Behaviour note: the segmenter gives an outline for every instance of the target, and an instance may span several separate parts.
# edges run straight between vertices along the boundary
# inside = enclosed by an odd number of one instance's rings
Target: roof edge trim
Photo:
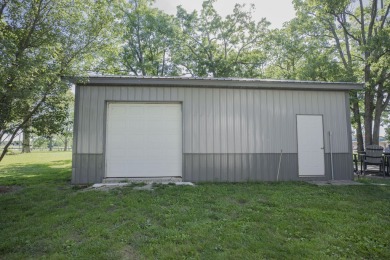
[[[107,76],[91,76],[89,77],[69,77],[64,79],[69,80],[77,85],[84,86],[130,86],[135,85],[139,86],[143,85],[156,86],[205,87],[232,88],[257,88],[286,89],[307,89],[330,90],[359,90],[363,89],[364,83],[338,82],[327,82],[305,81],[281,80],[248,79],[242,78],[207,78],[171,77],[151,77]]]

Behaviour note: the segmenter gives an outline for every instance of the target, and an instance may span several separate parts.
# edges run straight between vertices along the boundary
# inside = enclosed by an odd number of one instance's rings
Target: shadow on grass
[[[49,183],[64,184],[70,181],[71,175],[71,160],[59,160],[57,161],[52,161],[48,163],[30,163],[26,164],[22,163],[18,163],[10,165],[0,167],[0,185],[33,185],[43,183]]]

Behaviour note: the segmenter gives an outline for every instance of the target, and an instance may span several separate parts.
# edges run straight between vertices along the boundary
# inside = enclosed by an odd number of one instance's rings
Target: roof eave
[[[109,76],[90,76],[92,77],[80,78],[71,78],[71,81],[78,85],[85,86],[146,86],[173,86],[196,87],[236,88],[258,88],[281,89],[323,90],[337,90],[341,91],[352,90],[359,90],[363,89],[363,84],[359,83],[339,82],[325,82],[303,81],[277,80],[244,79],[226,78],[228,79],[206,78],[185,78],[163,77],[131,77]]]

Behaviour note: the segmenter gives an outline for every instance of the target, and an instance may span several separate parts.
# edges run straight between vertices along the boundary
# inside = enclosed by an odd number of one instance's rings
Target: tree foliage
[[[353,122],[357,130],[357,137],[359,149],[363,149],[363,131],[365,144],[377,144],[379,140],[379,132],[382,115],[390,100],[389,89],[389,49],[390,42],[389,19],[390,2],[382,0],[373,0],[369,2],[361,0],[355,1],[344,0],[340,1],[328,0],[294,0],[297,17],[288,23],[282,30],[274,32],[271,42],[276,43],[271,56],[276,57],[268,68],[269,75],[295,79],[365,82],[364,92],[357,91],[351,92],[351,106],[353,113]]]
[[[345,73],[337,58],[337,54],[335,50],[331,45],[325,31],[312,28],[308,29],[307,18],[297,17],[286,23],[282,29],[274,29],[268,36],[268,64],[266,70],[266,77],[270,78],[300,80],[325,81],[343,81]]]
[[[264,18],[257,22],[252,18],[254,7],[252,4],[247,11],[245,5],[236,4],[233,13],[223,18],[218,14],[213,5],[216,0],[208,0],[203,2],[202,8],[200,12],[194,11],[189,14],[186,10],[179,6],[177,12],[176,18],[179,24],[181,34],[177,44],[181,49],[174,53],[175,62],[184,68],[186,73],[196,76],[229,77],[260,77],[262,73],[262,67],[265,63],[265,56],[262,48],[268,28],[269,24]]]
[[[121,63],[127,73],[134,75],[147,75],[156,76],[173,75],[177,74],[177,69],[171,60],[174,42],[177,31],[172,17],[155,8],[151,7],[152,1],[146,0],[131,0],[122,10],[124,14],[122,24],[124,29],[123,34],[123,51],[121,55]]]
[[[48,123],[47,119],[55,115],[59,121],[62,117],[63,97],[70,87],[60,79],[62,75],[81,75],[89,69],[94,59],[93,53],[101,50],[105,45],[104,36],[112,19],[107,9],[109,2],[96,0],[30,0],[26,1],[22,0],[7,1],[3,0],[0,5],[0,57],[0,140],[8,139],[8,142],[0,156],[0,161],[5,154],[8,147],[16,135],[31,118],[36,126],[42,122]],[[56,125],[50,124],[45,124],[46,132],[51,127]]]
[[[389,88],[389,16],[390,2],[383,0],[373,0],[369,2],[361,0],[352,1],[348,0],[293,0],[297,16],[279,29],[269,30],[269,24],[265,19],[261,19],[257,23],[253,17],[254,6],[236,5],[232,13],[224,18],[214,8],[215,0],[203,1],[202,10],[190,12],[179,6],[175,19],[167,16],[161,22],[170,31],[164,33],[155,23],[162,14],[150,7],[150,1],[130,1],[133,7],[131,15],[127,17],[127,42],[125,50],[126,57],[125,61],[133,67],[132,74],[139,75],[165,75],[159,70],[165,62],[152,62],[154,57],[158,57],[158,61],[165,60],[152,52],[166,53],[174,72],[170,75],[183,74],[207,77],[247,77],[327,81],[348,81],[365,83],[365,90],[351,92],[352,121],[356,128],[359,149],[363,149],[363,132],[366,145],[379,142],[379,130],[383,111],[390,101]],[[162,35],[167,35],[166,41],[158,44],[164,52],[152,44],[145,44],[144,52],[139,43],[150,42],[160,39]]]
[[[111,66],[111,70],[103,70],[102,73],[113,72],[123,74],[148,76],[182,75],[224,77],[258,77],[262,75],[265,62],[265,53],[262,48],[269,24],[264,18],[258,23],[252,17],[254,8],[253,4],[246,10],[246,6],[237,4],[231,14],[224,18],[219,15],[213,6],[215,0],[204,1],[200,12],[188,12],[179,6],[175,17],[166,14],[152,6],[153,1],[147,0],[130,0],[118,9],[122,14],[120,25],[123,29],[121,37],[122,41],[122,47],[118,56],[119,60],[111,59],[116,62],[116,66]]]
[[[365,83],[364,91],[351,91],[352,120],[356,130],[359,149],[363,149],[363,132],[365,144],[379,143],[379,129],[384,112],[390,101],[390,29],[389,22],[390,0],[293,0],[297,16],[279,29],[270,29],[266,19],[253,18],[254,4],[249,6],[237,4],[229,15],[222,17],[214,7],[216,0],[207,0],[203,2],[201,10],[190,12],[179,6],[175,17],[153,8],[153,0],[15,0],[11,1],[1,0],[0,8],[0,141],[10,140],[9,145],[19,131],[30,125],[36,134],[48,137],[63,130],[69,118],[68,84],[61,80],[61,76],[84,75],[88,73],[137,75],[148,76],[185,75],[208,77],[236,77],[290,79],[324,81],[348,81]],[[1,160],[7,148],[0,155]]]

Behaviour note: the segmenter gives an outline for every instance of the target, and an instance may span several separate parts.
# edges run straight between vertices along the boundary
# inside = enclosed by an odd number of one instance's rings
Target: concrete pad
[[[313,184],[319,186],[324,186],[329,185],[340,186],[357,185],[363,185],[363,183],[358,182],[351,180],[330,180],[328,181],[307,181],[307,183]]]
[[[132,182],[117,182],[101,183],[97,183],[88,188],[83,190],[83,191],[94,190],[98,190],[107,191],[111,189],[127,186],[128,186],[135,183],[145,183],[145,185],[143,186],[137,186],[132,189],[137,190],[141,190],[152,191],[153,189],[153,185],[156,184],[160,184],[167,185],[174,184],[180,186],[195,186],[193,183],[189,182],[167,182],[169,181],[161,182],[163,181],[154,182],[149,179],[148,182],[140,181],[139,180]]]
[[[179,177],[163,177],[161,178],[105,178],[103,181],[103,183],[174,183],[181,182],[183,178]]]
[[[176,182],[175,184],[178,186],[194,186],[196,185],[191,182]]]
[[[153,183],[148,183],[150,184],[147,184],[144,186],[135,187],[132,189],[137,190],[143,190],[152,191],[153,189]]]
[[[95,184],[91,187],[94,188],[109,187],[120,187],[129,185],[129,183],[99,183]]]

